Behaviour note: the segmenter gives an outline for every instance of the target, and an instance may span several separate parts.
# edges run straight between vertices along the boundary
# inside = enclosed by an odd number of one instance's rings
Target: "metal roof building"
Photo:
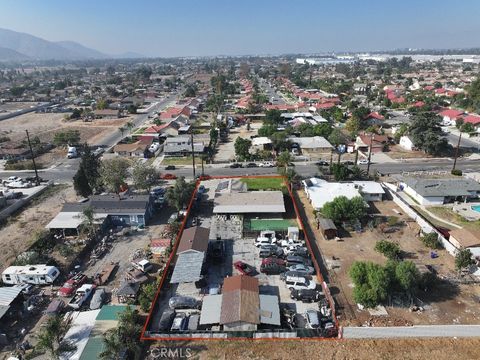
[[[223,193],[215,193],[213,214],[236,214],[259,213],[285,213],[285,208],[283,194],[281,191],[253,191],[249,192]]]
[[[188,252],[180,254],[179,253],[170,282],[171,283],[183,283],[194,282],[200,280],[202,267],[204,260],[205,256],[205,252]]]

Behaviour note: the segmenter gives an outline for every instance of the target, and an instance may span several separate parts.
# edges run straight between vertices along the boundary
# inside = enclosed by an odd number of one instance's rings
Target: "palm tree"
[[[48,351],[53,359],[59,359],[62,354],[74,351],[77,347],[70,342],[63,340],[63,338],[70,326],[69,322],[59,315],[49,318],[44,328],[38,336],[38,341],[36,346],[40,349]]]
[[[288,168],[289,164],[292,162],[292,158],[291,154],[287,151],[283,151],[278,157],[277,160],[277,164],[279,167],[283,167]]]
[[[124,126],[122,126],[117,129],[121,132],[122,138],[126,129]]]
[[[95,222],[95,215],[94,210],[91,206],[87,206],[87,207],[83,209],[81,217],[82,217],[82,227],[85,232],[90,236],[94,235],[96,233],[97,227],[96,223]]]
[[[134,126],[135,126],[134,123],[129,121],[129,123],[128,121],[125,125],[130,132],[131,132]]]
[[[108,330],[103,337],[103,350],[99,355],[100,359],[109,360],[113,360],[119,358],[119,355],[123,348],[123,344],[119,336],[118,332],[116,328]]]

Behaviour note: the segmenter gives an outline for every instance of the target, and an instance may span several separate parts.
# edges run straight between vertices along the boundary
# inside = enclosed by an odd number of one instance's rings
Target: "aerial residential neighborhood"
[[[338,359],[478,359],[480,340],[480,65],[476,5],[426,1],[421,6],[409,0],[404,5],[345,3],[345,7],[308,1],[308,7],[268,1],[244,7],[211,0],[197,4],[140,2],[134,12],[125,2],[68,4],[56,1],[44,5],[28,0],[23,4],[0,4],[0,273],[0,359],[16,360],[33,359],[259,359],[324,358]],[[433,31],[452,11],[450,35]],[[365,19],[378,19],[372,24],[359,28],[350,11]],[[328,18],[313,18],[327,12]]]

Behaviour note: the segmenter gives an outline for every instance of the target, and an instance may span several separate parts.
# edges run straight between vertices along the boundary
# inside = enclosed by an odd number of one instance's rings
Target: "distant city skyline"
[[[301,1],[245,0],[207,0],[201,1],[187,0],[165,1],[143,0],[133,2],[124,0],[108,1],[68,1],[52,0],[44,2],[29,0],[17,1],[1,1],[0,6],[0,27],[27,33],[52,41],[71,40],[108,54],[134,52],[153,57],[270,54],[302,53],[390,50],[398,48],[414,48],[435,49],[480,47],[480,23],[476,20],[480,10],[480,1],[464,0],[452,3],[445,0],[433,0],[392,2],[375,0],[365,1],[345,0],[341,2],[305,0]]]

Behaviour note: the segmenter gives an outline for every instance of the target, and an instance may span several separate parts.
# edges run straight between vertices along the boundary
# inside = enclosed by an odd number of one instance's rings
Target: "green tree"
[[[403,261],[398,263],[395,269],[395,276],[396,282],[400,285],[401,289],[411,295],[414,291],[418,284],[419,279],[420,275],[415,265],[412,261]]]
[[[382,302],[387,298],[390,284],[390,280],[386,271],[382,266],[371,262],[354,262],[349,271],[350,276],[354,283],[353,297],[356,302],[368,308],[373,308]]]
[[[292,161],[292,155],[287,151],[282,151],[277,158],[277,166],[280,167],[288,168],[290,164]]]
[[[88,182],[88,179],[85,173],[85,172],[84,168],[80,167],[79,168],[73,178],[73,185],[75,190],[77,194],[85,198],[92,194],[94,192],[93,191]]]
[[[432,233],[427,233],[422,235],[420,238],[420,239],[425,246],[430,248],[431,249],[436,249],[440,248],[440,243],[438,239],[438,234],[435,232],[430,232]]]
[[[101,99],[97,101],[96,106],[95,106],[97,110],[103,110],[107,108],[108,106],[108,104],[106,100],[105,99]]]
[[[241,161],[245,160],[250,158],[250,154],[249,152],[251,145],[251,141],[248,139],[244,139],[238,136],[234,144],[235,153],[238,159]]]
[[[139,304],[141,308],[144,312],[147,312],[150,308],[154,299],[156,293],[158,288],[158,284],[156,282],[152,282],[152,283],[145,284],[141,287],[140,292],[138,299]]]
[[[341,144],[343,144],[346,142],[346,138],[344,134],[342,133],[340,129],[334,128],[328,137],[328,141],[333,145],[336,147]]]
[[[300,177],[293,168],[283,167],[279,167],[278,169],[278,173],[282,176],[284,176],[289,184],[292,184],[296,182],[300,179]]]
[[[455,266],[457,270],[460,270],[469,266],[475,263],[472,252],[468,249],[462,249],[457,252],[457,253],[455,257]]]
[[[132,104],[128,106],[127,110],[129,114],[136,114],[137,112],[137,108],[138,110],[137,106],[136,106]]]
[[[103,184],[107,187],[109,191],[116,193],[120,192],[120,187],[124,184],[128,176],[129,161],[123,158],[112,158],[114,159],[104,160],[100,169],[100,173]]]
[[[367,207],[362,197],[356,197],[349,199],[344,196],[337,196],[330,202],[325,203],[321,210],[320,210],[323,215],[337,223],[346,220],[358,220],[363,217],[366,213]]]
[[[141,161],[137,161],[134,165],[131,172],[131,176],[134,184],[137,189],[141,189],[150,190],[151,186],[155,184],[156,179],[158,178],[158,174],[155,168]]]
[[[195,183],[191,182],[187,183],[182,175],[176,181],[173,187],[171,187],[167,190],[166,197],[169,204],[174,207],[179,211],[186,207],[191,198],[193,192],[195,187]]]
[[[419,113],[412,117],[412,121],[409,129],[409,133],[412,137],[412,141],[417,148],[421,149],[427,153],[434,155],[438,154],[447,147],[447,141],[442,133],[440,122],[441,120],[439,116],[433,113]]]
[[[100,178],[100,165],[101,167],[100,159],[93,153],[88,145],[84,143],[83,150],[81,159],[78,170],[73,179],[74,183],[74,188],[77,193],[78,194],[84,197],[87,197],[92,194],[94,190],[98,189]]]
[[[361,128],[361,123],[359,119],[353,117],[346,121],[345,128],[351,135],[354,135],[358,133]]]
[[[335,181],[344,181],[348,179],[350,172],[347,166],[343,164],[333,163],[330,170],[334,177]]]
[[[93,236],[96,232],[98,228],[98,226],[96,222],[95,221],[95,213],[93,207],[89,206],[88,206],[83,209],[81,216],[82,220],[82,222],[81,227],[83,231],[89,235],[89,236]]]
[[[400,258],[401,252],[399,245],[396,243],[385,240],[379,240],[381,241],[377,241],[375,245],[374,250],[382,254],[386,257],[391,260],[396,260]]]
[[[106,331],[103,336],[103,347],[101,352],[98,357],[103,360],[115,360],[120,358],[120,354],[124,351],[124,346],[118,332],[117,328],[113,328]]]
[[[73,351],[77,348],[70,342],[62,339],[70,327],[68,322],[60,315],[56,315],[49,318],[38,336],[38,341],[36,347],[41,350],[46,350],[50,355],[52,359],[58,359],[65,354]]]
[[[284,120],[281,116],[281,111],[274,109],[270,110],[267,110],[265,113],[264,124],[269,124],[278,125],[283,123],[285,121]]]
[[[126,306],[128,307],[118,315],[119,321],[117,327],[106,332],[103,339],[105,347],[100,356],[103,359],[112,360],[119,359],[121,354],[125,351],[127,352],[127,358],[135,359],[139,357],[141,349],[140,346],[140,340],[139,335],[142,329],[141,320],[137,310],[130,306]]]

